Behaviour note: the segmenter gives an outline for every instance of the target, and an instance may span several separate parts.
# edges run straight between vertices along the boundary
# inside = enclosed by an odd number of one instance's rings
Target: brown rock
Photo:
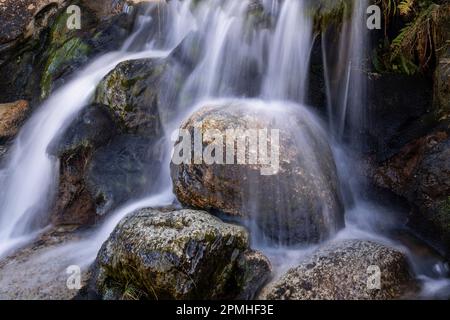
[[[256,103],[240,101],[202,108],[185,121],[181,128],[193,132],[196,127],[203,133],[211,128],[225,135],[228,129],[252,130],[262,129],[279,130],[280,163],[278,171],[271,175],[261,175],[261,169],[264,165],[251,163],[239,164],[235,159],[234,164],[196,164],[192,161],[180,164],[171,163],[171,172],[175,193],[182,204],[199,209],[222,212],[230,216],[251,218],[268,238],[278,242],[293,244],[308,242],[317,242],[328,237],[334,233],[343,225],[342,208],[340,200],[336,169],[332,153],[325,134],[313,117],[299,106],[285,105],[275,111],[276,105],[260,105]],[[223,137],[225,151],[227,137]],[[248,154],[258,152],[252,149]],[[203,149],[208,145],[204,140]]]
[[[375,172],[374,180],[377,185],[392,191],[396,194],[408,200],[412,207],[409,218],[409,226],[420,233],[429,240],[433,240],[435,245],[444,251],[443,253],[450,256],[450,140],[447,132],[441,131],[414,141],[403,148],[401,152],[381,165]]]
[[[27,101],[21,100],[12,103],[0,104],[0,139],[8,139],[14,137],[18,132],[29,111],[29,106]]]
[[[45,13],[57,8],[62,7],[66,1],[62,0],[6,0],[0,3],[0,21],[2,21],[2,27],[0,31],[0,52],[1,50],[1,45],[13,42],[20,39],[24,39],[34,34],[37,23],[42,23],[42,16],[45,16]],[[40,22],[36,20],[41,19]]]

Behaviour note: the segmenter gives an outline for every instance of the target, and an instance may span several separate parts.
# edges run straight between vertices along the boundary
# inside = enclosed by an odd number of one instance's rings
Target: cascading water
[[[330,131],[339,142],[345,140],[352,144],[361,144],[361,135],[360,131],[367,119],[366,108],[364,105],[366,103],[367,89],[364,67],[367,65],[369,34],[366,24],[366,11],[369,5],[369,0],[362,0],[360,1],[354,1],[351,13],[344,12],[344,15],[350,15],[352,19],[348,20],[344,19],[341,29],[338,42],[334,42],[330,39],[336,39],[335,28],[322,32],[322,44],[325,73],[325,78],[327,90],[327,99]]]
[[[130,41],[125,44],[121,51],[109,53],[98,58],[77,75],[72,81],[54,93],[38,110],[22,129],[14,144],[7,160],[0,172],[0,181],[4,189],[0,196],[0,257],[18,245],[29,240],[28,236],[33,234],[46,225],[46,214],[53,199],[53,193],[57,185],[58,160],[46,153],[50,144],[64,134],[64,131],[82,108],[87,105],[101,79],[119,63],[123,61],[148,57],[164,57],[169,52],[152,50],[144,48],[138,53],[131,53],[127,51],[133,44],[135,38],[139,37],[150,20],[143,20],[138,26],[137,31],[130,37]]]
[[[176,118],[162,119],[167,143],[164,167],[154,169],[162,173],[158,190],[142,199],[132,199],[121,208],[111,213],[103,223],[83,240],[71,242],[49,254],[54,257],[66,256],[62,270],[70,263],[86,267],[92,262],[101,246],[121,219],[131,212],[146,207],[170,205],[175,199],[170,179],[169,166],[172,148],[169,136],[205,100],[215,102],[225,99],[251,103],[247,98],[266,100],[262,104],[283,107],[283,100],[304,104],[308,83],[309,62],[313,41],[313,19],[309,14],[308,0],[264,0],[260,2],[263,11],[268,13],[264,21],[250,10],[255,4],[253,0],[221,0],[201,1],[191,0],[177,1],[167,2],[161,9],[162,18],[157,27],[158,32],[147,26],[153,22],[149,17],[141,16],[136,32],[128,39],[122,51],[104,55],[89,65],[69,83],[57,91],[44,103],[23,128],[0,175],[4,191],[0,196],[0,257],[34,236],[42,225],[38,222],[50,205],[57,181],[57,161],[46,153],[51,142],[63,135],[64,130],[88,102],[100,80],[121,61],[146,57],[165,57],[178,50],[185,56],[191,56],[191,51],[197,52],[190,62],[194,65],[181,88],[171,76],[176,73],[175,66],[167,71],[166,86],[162,101],[175,108]],[[337,62],[331,64],[338,69],[326,68],[330,129],[336,141],[342,141],[345,135],[356,136],[363,109],[365,91],[364,82],[359,69],[366,49],[364,16],[368,1],[357,1],[351,20],[343,24]],[[276,247],[268,248],[264,246],[264,250],[273,258],[279,272],[297,262],[305,252],[313,251],[314,245],[301,250]],[[347,174],[342,148],[335,152],[341,175]],[[358,229],[351,236],[379,238]],[[330,51],[324,45],[325,67],[330,65]],[[301,142],[300,146],[309,144],[307,140]],[[315,118],[308,111],[307,116]]]

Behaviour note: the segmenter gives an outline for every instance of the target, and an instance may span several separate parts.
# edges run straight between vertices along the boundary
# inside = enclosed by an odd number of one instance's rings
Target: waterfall
[[[77,115],[89,102],[98,84],[103,77],[123,61],[148,57],[163,57],[167,55],[168,51],[156,50],[141,46],[141,50],[137,52],[129,52],[134,40],[140,36],[151,21],[144,19],[138,25],[136,31],[125,44],[121,51],[108,53],[98,58],[80,72],[67,84],[51,95],[37,110],[21,130],[13,145],[9,155],[0,171],[0,183],[4,189],[0,195],[0,257],[16,247],[32,238],[40,228],[45,227],[50,206],[52,202],[58,181],[58,159],[49,155],[47,151],[51,143],[63,135],[65,130]]]
[[[316,177],[322,174],[318,161],[320,155],[315,154],[310,137],[319,132],[327,143],[333,139],[337,146],[334,154],[339,173],[348,190],[347,216],[355,218],[358,237],[373,226],[374,212],[383,210],[359,203],[358,190],[361,181],[350,181],[354,175],[354,164],[342,146],[346,143],[355,146],[362,144],[360,132],[366,120],[364,64],[368,46],[365,18],[369,0],[355,0],[350,19],[343,21],[337,42],[330,41],[331,31],[324,31],[322,39],[329,125],[328,135],[319,118],[304,105],[307,96],[309,64],[314,38],[314,21],[310,8],[311,0],[251,0],[172,0],[161,4],[159,20],[155,22],[150,15],[151,9],[144,15],[138,15],[135,31],[126,41],[120,51],[107,53],[97,58],[79,72],[66,84],[55,92],[37,108],[21,130],[0,170],[0,184],[3,189],[0,195],[0,259],[36,237],[47,225],[49,209],[53,203],[58,182],[59,163],[57,158],[48,153],[49,146],[64,135],[65,130],[90,101],[99,82],[122,61],[145,58],[164,58],[179,50],[183,55],[190,56],[193,50],[192,67],[181,86],[170,75],[176,71],[168,67],[162,100],[175,108],[175,115],[169,119],[161,118],[165,134],[166,148],[162,167],[154,168],[161,176],[157,190],[139,199],[131,199],[121,207],[112,212],[82,240],[66,243],[53,253],[55,258],[62,255],[69,256],[74,264],[87,267],[93,262],[101,246],[121,219],[135,210],[147,207],[167,206],[174,202],[169,166],[172,148],[170,137],[179,124],[207,101],[218,104],[228,101],[274,109],[286,107],[298,108],[305,121],[317,131],[301,128],[295,136],[295,145],[309,156],[307,166]],[[263,248],[280,259],[284,271],[287,265],[315,247],[311,246],[299,251],[279,247]],[[322,218],[332,227],[335,222],[328,211]],[[280,114],[277,118],[279,123],[287,122]],[[280,190],[285,191],[287,185],[281,185]],[[289,208],[279,208],[289,214]],[[337,228],[330,228],[332,236]]]
[[[337,43],[331,41],[336,38],[335,28],[322,32],[322,44],[327,92],[327,101],[330,131],[338,141],[345,141],[349,143],[361,145],[361,131],[367,120],[366,105],[367,88],[365,72],[369,34],[366,24],[366,12],[369,0],[353,1],[352,11],[349,20],[344,18],[339,35]],[[348,14],[344,11],[344,16]]]

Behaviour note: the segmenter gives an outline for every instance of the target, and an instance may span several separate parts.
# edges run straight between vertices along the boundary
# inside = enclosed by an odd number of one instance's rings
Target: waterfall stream
[[[47,153],[49,145],[63,135],[65,130],[91,99],[99,82],[122,61],[145,58],[163,58],[180,48],[188,53],[193,46],[198,46],[200,58],[180,89],[174,85],[167,85],[165,99],[177,97],[176,118],[163,120],[166,137],[165,166],[154,169],[162,172],[163,177],[158,190],[140,199],[132,199],[109,215],[100,225],[86,235],[85,239],[65,244],[53,252],[55,257],[65,255],[74,264],[87,267],[93,262],[99,249],[120,220],[129,213],[141,208],[171,205],[175,199],[170,178],[169,165],[172,148],[170,137],[174,129],[204,101],[219,101],[226,99],[245,101],[249,99],[269,101],[281,105],[284,100],[304,108],[308,86],[309,63],[314,39],[313,20],[308,10],[311,0],[261,0],[264,11],[271,13],[267,17],[273,28],[258,28],[258,22],[249,17],[252,0],[215,0],[205,1],[185,0],[168,2],[164,7],[165,18],[160,26],[164,41],[149,36],[148,30],[152,20],[147,16],[140,16],[136,29],[119,52],[112,52],[99,57],[85,67],[68,83],[53,93],[35,112],[22,129],[0,171],[0,182],[4,190],[0,195],[0,258],[33,240],[46,225],[42,224],[53,200],[58,180],[58,160]],[[353,128],[349,135],[356,138],[359,123],[363,122],[366,89],[359,69],[368,45],[365,32],[360,32],[368,2],[363,0],[356,5],[351,20],[343,24],[337,59],[338,69],[326,68],[329,116],[329,139],[334,142],[336,164],[340,177],[351,177],[351,161],[342,142],[347,128]],[[373,232],[372,225],[387,216],[378,217],[379,206],[358,200],[357,190],[360,180],[345,183],[352,204],[346,204],[348,227],[336,236],[376,239],[394,245],[399,244]],[[315,246],[296,248],[269,247],[255,243],[271,257],[279,273],[296,264],[304,254],[313,250]],[[431,293],[448,283],[438,277],[427,288]],[[332,52],[323,46],[326,67]],[[329,79],[339,79],[336,84]]]

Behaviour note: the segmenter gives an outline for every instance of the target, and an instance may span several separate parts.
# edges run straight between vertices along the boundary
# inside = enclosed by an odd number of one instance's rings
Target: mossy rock
[[[127,37],[130,33],[132,26],[132,21],[131,17],[125,14],[119,14],[104,20],[99,20],[92,11],[84,7],[80,4],[83,13],[82,20],[82,28],[79,30],[70,30],[67,26],[67,20],[69,16],[65,10],[61,11],[53,23],[49,32],[47,48],[44,54],[44,67],[41,79],[41,98],[44,99],[56,88],[63,84],[69,76],[86,64],[93,58],[99,54],[113,50],[118,50]]]
[[[164,210],[144,209],[132,214],[122,220],[102,247],[96,261],[90,286],[102,299],[217,299],[252,298],[269,277],[271,268],[266,258],[249,250],[249,240],[247,231],[242,227],[225,223],[203,211],[163,209]]]
[[[107,75],[98,86],[95,97],[96,102],[109,106],[118,124],[125,132],[135,134],[144,134],[150,136],[160,136],[162,133],[162,127],[160,121],[160,112],[164,112],[166,109],[160,105],[160,90],[162,78],[166,69],[167,63],[164,59],[144,59],[123,62]]]

